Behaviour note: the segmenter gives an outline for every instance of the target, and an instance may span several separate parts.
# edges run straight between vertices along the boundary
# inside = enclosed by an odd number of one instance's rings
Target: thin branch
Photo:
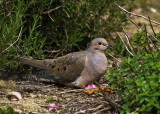
[[[146,25],[144,25],[146,34],[146,37],[147,41],[146,41],[151,55],[152,55],[153,59],[154,59],[153,53],[152,52],[152,48],[150,46],[147,34],[147,30]]]
[[[155,36],[156,36],[156,34],[153,28],[153,26],[151,22],[149,15],[148,17],[150,24],[150,25]]]
[[[50,53],[55,53],[60,52],[60,48],[59,50],[50,51],[46,50],[44,50],[45,52]]]
[[[150,50],[149,52],[146,47],[143,45],[143,47],[148,54],[150,54]]]
[[[66,5],[68,3],[65,3],[55,8],[51,9],[49,11],[45,11],[41,14],[47,14],[59,9],[60,8]]]
[[[130,45],[132,51],[133,50],[135,54],[136,52],[132,44],[131,43],[130,39],[126,32],[124,28],[122,27],[125,34],[125,36],[127,40],[129,45]]]
[[[144,16],[133,13],[128,11],[117,4],[115,2],[115,4],[118,8],[131,15],[137,16],[138,17],[142,17],[144,19],[149,21],[149,19]],[[159,25],[160,25],[160,23],[156,22],[157,21],[150,20],[151,22],[156,24]]]
[[[101,101],[100,105],[96,106],[98,107],[92,108],[87,109],[87,111],[94,111],[94,112],[108,105],[109,103],[105,101],[103,104]],[[110,108],[111,110],[111,106],[109,106]],[[97,114],[97,113],[96,112],[96,114]]]
[[[65,91],[58,93],[60,94],[64,94],[74,92],[81,92],[83,90],[81,89],[75,89],[73,90]]]
[[[19,52],[23,52],[20,48],[19,46],[15,45],[19,51]]]
[[[159,43],[160,43],[158,39],[148,32],[147,33],[151,36]]]
[[[153,45],[155,49],[159,52],[159,50],[155,43],[154,42],[150,37],[148,37],[150,41]]]
[[[21,28],[17,39],[11,44],[10,45],[9,47],[8,47],[4,50],[1,52],[3,53],[13,46],[20,38],[23,26],[22,24],[21,27]]]
[[[48,13],[49,18],[54,22],[54,19],[51,17],[50,13]]]
[[[116,110],[117,111],[121,111],[119,110],[123,108],[117,103],[116,103],[109,98],[109,96],[107,96],[103,90],[101,88],[99,84],[100,83],[95,82],[96,85],[102,93],[105,100],[111,104]]]
[[[140,27],[131,19],[129,17],[126,13],[125,11],[127,11],[128,13],[128,11],[119,6],[115,3],[118,7],[119,9],[120,7],[120,9],[126,16],[129,21],[136,26],[139,30],[140,32],[142,30],[141,27]],[[158,40],[158,39],[148,32],[147,33],[153,37],[156,41],[160,43]],[[121,10],[121,8],[122,8],[122,9]],[[150,19],[150,21],[151,21],[151,20]]]
[[[130,54],[130,55],[134,56],[134,54],[130,52],[124,41],[118,32],[117,33],[118,35],[122,41],[126,49]]]
[[[107,54],[116,60],[120,63],[121,61],[117,59],[117,58],[110,54],[111,53],[106,52]]]
[[[124,13],[128,20],[132,23],[141,31],[141,28],[131,19],[129,17],[124,10],[120,8],[120,10]],[[119,9],[120,6],[117,5]]]
[[[20,105],[24,105],[23,103],[19,103],[11,102],[0,102],[0,104],[11,104]],[[28,104],[24,104],[26,105]]]
[[[107,111],[111,109],[111,107],[109,107],[101,109],[94,113],[92,114],[99,114],[103,112],[103,111]]]
[[[65,35],[67,40],[66,43],[66,47],[67,47],[69,40],[68,42],[69,37],[68,39],[68,33],[66,28],[66,24],[65,27]]]

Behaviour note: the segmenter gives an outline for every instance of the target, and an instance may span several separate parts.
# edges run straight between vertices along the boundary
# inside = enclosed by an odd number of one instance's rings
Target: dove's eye
[[[102,45],[102,43],[100,42],[97,43],[100,45]]]

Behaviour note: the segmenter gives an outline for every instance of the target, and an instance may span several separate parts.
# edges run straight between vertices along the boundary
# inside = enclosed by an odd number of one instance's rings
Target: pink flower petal
[[[133,17],[135,15],[131,14],[130,17]]]
[[[49,111],[50,111],[54,109],[53,107],[49,107]]]
[[[117,112],[113,113],[116,114],[120,114]]]
[[[13,99],[11,100],[13,101],[19,101],[19,100],[15,98]]]
[[[90,84],[85,88],[88,89],[96,88],[97,87],[93,84]]]
[[[50,107],[56,108],[58,106],[55,104],[50,104]]]
[[[83,110],[83,106],[81,106],[80,109]]]

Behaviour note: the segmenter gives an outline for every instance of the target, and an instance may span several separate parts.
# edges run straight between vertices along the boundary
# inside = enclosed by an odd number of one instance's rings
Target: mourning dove
[[[61,84],[63,84],[69,86],[74,86],[80,88],[85,88],[87,85],[99,80],[106,72],[108,66],[107,59],[104,53],[107,48],[111,48],[110,47],[107,42],[104,38],[95,38],[95,39],[91,41],[89,48],[84,51],[74,52],[68,54],[64,56],[59,57],[56,59],[48,59],[40,60],[25,58],[20,57],[18,60],[19,61],[26,64],[40,68],[45,69],[45,73],[43,77],[45,78],[49,78]]]

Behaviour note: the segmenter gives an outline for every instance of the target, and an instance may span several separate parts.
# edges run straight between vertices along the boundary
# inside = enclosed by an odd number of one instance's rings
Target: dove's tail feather
[[[59,81],[59,79],[57,79],[53,76],[55,75],[48,75],[50,74],[46,73],[46,70],[45,70],[48,65],[54,61],[56,60],[54,59],[47,59],[41,60],[28,58],[21,57],[17,58],[18,61],[22,63],[37,67],[38,68],[44,69],[39,71],[33,72],[31,73],[35,75],[38,77],[47,79],[57,81]]]
[[[43,69],[45,69],[51,62],[52,61],[54,60],[45,59],[47,60],[40,60],[27,58],[21,57],[17,58],[17,59],[19,62],[33,66]]]

